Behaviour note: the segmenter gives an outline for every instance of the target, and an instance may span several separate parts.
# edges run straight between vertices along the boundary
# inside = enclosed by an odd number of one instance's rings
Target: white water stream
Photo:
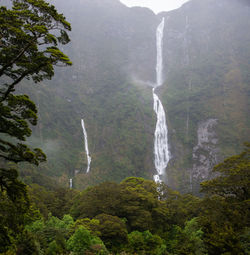
[[[154,160],[155,166],[157,173],[154,177],[155,182],[163,182],[162,177],[164,176],[166,168],[170,159],[170,154],[168,146],[168,132],[165,113],[163,106],[159,98],[155,92],[155,88],[161,86],[163,82],[162,71],[163,73],[163,59],[162,55],[163,51],[163,42],[165,19],[164,21],[164,17],[161,22],[157,28],[156,35],[157,58],[156,67],[156,84],[153,90],[154,110],[157,116],[157,120],[156,127],[154,135],[155,136],[154,145]]]
[[[87,157],[87,168],[86,172],[87,174],[90,170],[91,158],[89,154],[88,143],[88,139],[86,130],[85,126],[84,121],[85,120],[81,119],[81,123],[83,131],[85,143],[85,150]]]

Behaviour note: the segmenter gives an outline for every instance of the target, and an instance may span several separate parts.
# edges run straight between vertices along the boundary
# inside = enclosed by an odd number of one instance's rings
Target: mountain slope
[[[151,87],[155,80],[156,47],[155,33],[162,16],[166,18],[164,37],[164,85],[156,90],[163,102],[168,120],[170,146],[172,158],[168,167],[168,185],[183,191],[198,191],[198,186],[200,181],[211,177],[211,169],[220,159],[237,153],[241,149],[242,143],[248,139],[250,125],[248,116],[249,108],[249,74],[250,36],[249,29],[250,17],[249,4],[244,1],[193,0],[177,10],[157,15],[145,8],[128,8],[115,0],[77,0],[71,1],[53,0],[52,2],[72,22],[71,44],[64,49],[74,63],[72,67],[65,69],[58,69],[53,80],[35,87],[27,83],[23,85],[22,91],[26,91],[37,104],[39,108],[40,120],[29,143],[42,147],[48,156],[48,164],[41,166],[41,172],[54,177],[66,185],[69,178],[75,176],[73,183],[78,188],[106,180],[119,181],[128,176],[139,176],[151,178],[155,172],[153,162],[153,145],[155,122]],[[85,174],[87,161],[84,149],[84,140],[80,121],[84,117],[89,141],[89,148],[92,159],[90,174]]]
[[[250,81],[249,72],[250,65],[249,61],[250,55],[250,35],[249,31],[250,21],[250,5],[243,1],[215,1],[211,0],[203,1],[194,0],[186,4],[177,11],[166,14],[168,20],[165,32],[165,63],[166,83],[162,90],[162,94],[168,113],[171,137],[172,150],[174,156],[169,170],[174,179],[180,173],[178,183],[187,181],[182,185],[188,187],[188,181],[194,190],[198,190],[200,181],[211,177],[211,168],[223,158],[239,151],[244,141],[249,139],[250,130],[249,115],[249,85]]]

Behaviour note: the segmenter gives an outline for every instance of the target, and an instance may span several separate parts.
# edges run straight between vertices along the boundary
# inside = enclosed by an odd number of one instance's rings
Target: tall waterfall
[[[157,28],[156,35],[157,58],[156,65],[156,84],[153,90],[154,110],[157,116],[157,120],[156,127],[154,135],[155,138],[154,143],[154,160],[155,166],[157,173],[154,177],[155,182],[161,182],[167,166],[170,159],[170,154],[168,146],[168,131],[166,123],[166,118],[164,109],[162,104],[159,98],[155,92],[155,88],[161,86],[163,82],[162,71],[163,73],[163,59],[162,55],[163,51],[163,40],[165,20],[164,21],[164,17],[161,22]]]
[[[84,121],[85,120],[81,119],[81,123],[83,131],[85,143],[85,150],[87,157],[87,165],[88,163],[86,172],[87,174],[90,170],[91,158],[89,154],[88,143],[87,133],[85,127]]]

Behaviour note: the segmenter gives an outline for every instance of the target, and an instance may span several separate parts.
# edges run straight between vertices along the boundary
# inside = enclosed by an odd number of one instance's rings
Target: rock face
[[[193,166],[190,175],[192,191],[196,193],[199,189],[199,186],[197,184],[212,177],[211,169],[218,163],[219,163],[218,159],[219,151],[217,144],[218,144],[218,140],[217,135],[215,131],[215,126],[217,123],[217,119],[209,119],[205,121],[198,124],[197,137],[198,143],[193,149]]]

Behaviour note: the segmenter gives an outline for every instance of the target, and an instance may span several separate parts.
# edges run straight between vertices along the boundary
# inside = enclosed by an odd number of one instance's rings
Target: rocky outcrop
[[[197,145],[193,149],[193,167],[191,173],[191,179],[192,189],[197,189],[200,182],[205,180],[211,178],[212,174],[211,170],[212,170],[213,166],[218,163],[218,152],[219,152],[217,144],[218,143],[218,139],[215,131],[215,127],[217,123],[217,119],[209,119],[202,122],[198,125],[197,136],[198,141]]]

